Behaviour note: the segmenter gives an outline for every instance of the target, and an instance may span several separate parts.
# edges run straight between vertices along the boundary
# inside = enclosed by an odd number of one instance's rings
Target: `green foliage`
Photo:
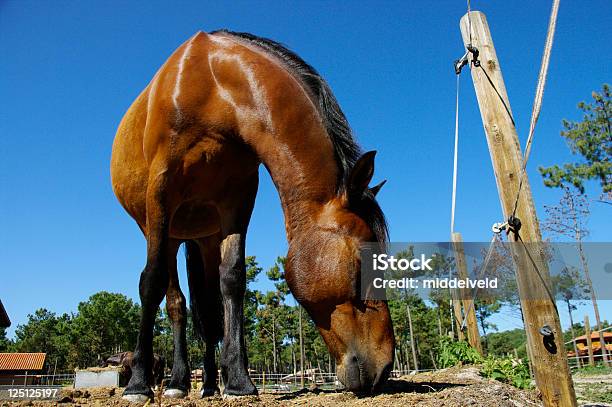
[[[70,332],[73,339],[73,349],[76,353],[75,362],[78,367],[85,367],[95,365],[98,360],[117,352],[135,349],[140,315],[140,307],[124,295],[102,291],[89,297],[88,301],[81,302],[78,307],[78,312],[72,321],[71,327],[65,328]]]
[[[572,300],[583,300],[589,298],[589,290],[587,282],[582,278],[581,273],[576,267],[570,266],[565,266],[559,274],[552,277],[553,291],[559,299],[568,302]]]
[[[256,313],[258,306],[257,291],[250,288],[250,285],[256,281],[259,274],[261,273],[262,269],[258,264],[255,256],[246,256],[246,280],[247,286],[245,294],[244,301],[245,334],[247,343],[250,343],[253,339],[253,335],[255,331],[254,327],[256,322]]]
[[[15,341],[9,349],[16,352],[47,352],[47,367],[56,367],[60,371],[95,365],[100,358],[122,350],[130,350],[134,348],[138,329],[139,307],[122,294],[101,292],[91,296],[88,301],[79,303],[77,315],[64,314],[59,316],[45,309],[40,309],[29,315],[26,323],[18,326],[15,333]]]
[[[597,180],[601,186],[604,194],[612,195],[612,109],[611,92],[608,84],[603,84],[601,93],[592,92],[593,103],[580,102],[577,107],[584,113],[582,122],[563,121],[564,130],[560,134],[565,138],[572,153],[581,157],[580,162],[567,163],[562,166],[556,165],[549,167],[539,167],[540,172],[544,179],[544,185],[551,187],[558,187],[572,185],[584,194],[585,189],[584,182],[588,180]]]
[[[475,364],[482,363],[483,359],[476,349],[472,348],[466,341],[453,341],[447,337],[441,339],[440,342],[439,352],[437,357],[438,361],[438,365],[441,369],[463,364]]]
[[[398,368],[405,369],[409,366],[414,369],[412,352],[410,342],[414,339],[418,366],[420,369],[435,368],[436,364],[435,356],[438,352],[440,334],[444,335],[452,329],[452,322],[449,311],[449,302],[450,298],[448,289],[435,289],[431,290],[427,299],[421,298],[412,289],[396,289],[387,291],[388,304],[390,312],[397,346]],[[433,271],[388,271],[387,278],[418,277],[436,277],[447,276],[450,263],[450,259],[435,254],[430,265]],[[414,247],[411,246],[404,250],[395,254],[395,258],[411,260],[414,256]],[[408,314],[409,307],[412,320],[412,333],[410,329]]]
[[[172,325],[166,310],[160,309],[156,316],[153,333],[153,352],[163,357],[168,365],[171,366],[173,361],[173,342]],[[204,359],[202,359],[197,362],[200,362]],[[189,317],[188,321],[190,321]]]
[[[481,299],[477,297],[474,303],[477,320],[481,328],[484,335],[486,335],[487,331],[492,329],[497,331],[497,327],[494,323],[488,322],[488,319],[499,311],[503,305],[502,302],[497,299],[491,299],[489,298]]]
[[[586,365],[576,370],[574,374],[578,376],[594,376],[612,374],[612,367],[607,367],[602,363],[598,363],[592,366],[590,365]]]
[[[0,328],[0,352],[7,352],[11,346],[13,342],[9,340],[6,336],[6,328]]]
[[[60,366],[65,365],[67,356],[65,351],[71,341],[70,337],[65,334],[65,326],[70,323],[71,317],[66,314],[59,317],[54,313],[42,308],[35,311],[35,313],[28,315],[28,323],[18,326],[15,333],[15,343],[11,350],[18,352],[42,352],[47,353],[47,364],[55,363],[56,359]]]
[[[498,357],[505,357],[509,355],[513,355],[515,350],[516,350],[518,358],[527,359],[526,342],[526,334],[524,329],[516,329],[507,331],[488,334],[486,338],[487,350],[487,355]]]
[[[521,389],[526,389],[531,387],[531,379],[528,364],[521,360],[517,360],[509,357],[503,358],[488,357],[485,360],[481,368],[481,374],[486,377],[509,384]]]
[[[453,341],[449,338],[443,338],[440,342],[438,358],[438,363],[439,367],[446,368],[464,364],[477,364],[481,365],[480,373],[485,377],[491,378],[506,383],[510,384],[518,388],[525,389],[530,387],[531,379],[527,363],[520,359],[516,359],[509,357],[497,357],[490,355],[484,358],[473,348],[466,341]]]
[[[573,323],[572,311],[576,310],[577,308],[571,301],[580,301],[588,298],[589,290],[587,282],[582,277],[578,269],[572,266],[565,266],[559,274],[552,277],[551,279],[555,296],[566,304],[568,313],[570,317],[570,321]],[[565,341],[567,350],[573,349],[573,344],[567,342],[573,340],[573,332],[577,332],[582,332],[582,329],[574,331],[570,328],[568,331],[570,337]]]
[[[591,376],[608,375],[612,375],[612,367],[607,367],[600,363],[593,366],[588,365],[581,368],[576,371],[574,375],[584,377]]]

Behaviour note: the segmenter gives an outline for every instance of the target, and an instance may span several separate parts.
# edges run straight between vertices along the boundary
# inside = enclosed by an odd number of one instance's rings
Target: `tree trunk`
[[[293,371],[294,377],[297,373],[297,361],[295,349],[295,340],[293,340],[293,343],[291,348],[292,352]]]
[[[575,207],[573,195],[570,195],[569,203],[574,223],[575,237],[578,244],[578,248],[580,259],[589,289],[594,310],[597,327],[599,334],[602,352],[602,358],[605,366],[609,366],[609,362],[602,327],[596,295],[592,282],[588,265],[584,253],[582,242],[582,230],[578,220],[578,214]]]
[[[435,359],[435,358],[431,349],[429,349],[429,354],[433,364],[435,370],[439,369],[437,367],[437,365]]]
[[[579,357],[577,345],[575,340],[574,327],[573,319],[570,301],[566,300],[567,303],[570,322],[570,330],[574,351],[576,356],[576,360],[578,368],[582,367],[580,358]]]
[[[600,341],[602,354],[602,358],[604,366],[609,366],[609,360],[607,352],[603,329],[602,325],[595,291],[592,282],[590,275],[588,264],[585,257],[584,253],[580,234],[578,234],[578,246],[580,258],[583,268],[586,280],[590,290],[591,298],[594,310],[597,327],[599,334]]]
[[[411,317],[410,306],[408,302],[407,305],[407,312],[409,325],[410,341],[412,353],[413,361],[415,368],[415,369],[418,373],[419,368],[418,367],[418,363],[417,359],[415,343],[414,339],[412,321]]]
[[[301,306],[298,305],[299,309],[299,333],[300,355],[300,372],[301,370],[300,379],[300,384],[301,388],[304,388],[305,384],[304,379],[304,350],[303,337],[302,314],[302,310]]]
[[[277,357],[276,340],[275,323],[275,319],[273,315],[272,317],[272,331],[273,351],[273,373],[277,373]]]
[[[595,365],[593,351],[591,336],[590,322],[589,321],[588,315],[585,315],[584,321],[585,329],[585,336],[586,334],[588,353],[589,365],[593,366]]]

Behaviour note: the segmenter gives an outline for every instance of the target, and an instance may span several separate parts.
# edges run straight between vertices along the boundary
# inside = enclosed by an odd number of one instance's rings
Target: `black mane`
[[[353,137],[349,124],[330,87],[321,75],[298,55],[281,44],[275,41],[248,33],[217,30],[210,34],[220,33],[239,38],[247,42],[255,45],[282,61],[288,70],[294,74],[307,88],[316,102],[318,110],[334,148],[336,160],[339,165],[338,193],[345,188],[347,178],[351,170],[362,153],[361,149]],[[384,215],[373,194],[367,189],[358,208],[353,209],[370,225],[379,243],[386,242],[388,238],[388,229]]]

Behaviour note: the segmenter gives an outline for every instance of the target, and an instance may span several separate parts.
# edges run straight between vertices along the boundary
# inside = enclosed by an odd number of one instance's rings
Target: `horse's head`
[[[358,160],[347,179],[344,191],[337,197],[327,203],[317,217],[314,227],[291,240],[287,262],[286,277],[293,294],[305,308],[314,321],[336,362],[338,377],[350,391],[371,391],[386,381],[393,364],[394,338],[389,310],[385,301],[363,300],[360,291],[360,247],[362,243],[375,241],[381,237],[372,216],[379,218],[378,223],[385,222],[373,197],[379,188],[367,188],[373,174],[374,151],[365,154]],[[384,228],[384,223],[377,226]]]

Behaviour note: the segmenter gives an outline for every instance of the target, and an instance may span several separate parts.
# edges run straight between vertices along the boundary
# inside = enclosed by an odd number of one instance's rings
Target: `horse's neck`
[[[285,121],[275,131],[260,135],[254,143],[250,143],[269,172],[278,192],[285,217],[285,226],[289,242],[298,230],[311,227],[317,215],[326,204],[335,197],[337,188],[338,168],[332,144],[326,132],[318,123],[309,125],[302,122],[289,123]]]
[[[323,207],[335,197],[337,186],[337,168],[333,151],[328,150],[325,142],[313,140],[307,144],[297,136],[294,140],[286,138],[277,144],[270,154],[265,154],[260,158],[268,170],[277,189],[281,202],[284,214],[287,237],[289,241],[300,231],[311,229]]]
[[[242,88],[242,92],[251,94],[246,99],[243,94],[232,95],[232,100],[251,100],[254,105],[247,104],[237,109],[235,116],[239,119],[238,132],[247,144],[251,146],[268,170],[278,191],[285,216],[285,222],[289,241],[295,230],[313,223],[313,218],[327,202],[334,198],[337,189],[338,169],[333,145],[322,122],[317,108],[303,85],[274,57],[248,43],[235,38],[221,35],[211,37],[220,51],[238,57],[231,60],[239,61],[243,58],[257,63],[243,63],[236,66],[246,77],[251,78],[247,87]],[[227,48],[227,42],[242,44],[245,48]],[[223,89],[223,84],[215,83]]]

